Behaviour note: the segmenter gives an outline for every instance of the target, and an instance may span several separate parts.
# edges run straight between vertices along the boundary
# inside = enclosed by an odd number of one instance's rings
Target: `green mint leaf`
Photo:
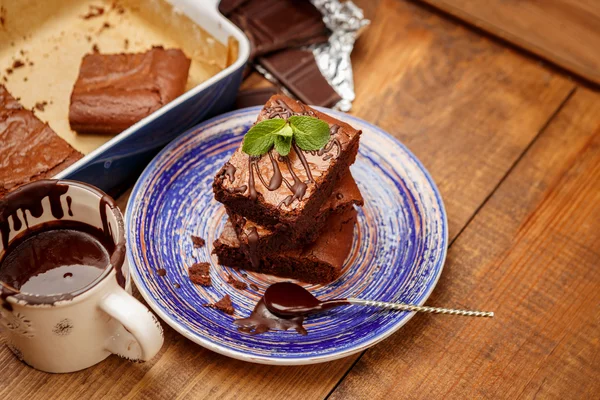
[[[290,139],[293,135],[293,131],[289,124],[286,123],[280,130],[274,133],[274,135],[275,135],[286,137],[290,137]]]
[[[273,134],[282,130],[286,124],[286,121],[280,118],[275,118],[273,119],[265,120],[258,123],[249,130],[244,137],[242,148],[242,151],[251,156],[259,156],[266,153],[273,147],[274,141],[274,136]]]
[[[288,136],[276,135],[274,137],[274,142],[275,148],[279,154],[283,156],[287,156],[289,153],[291,148],[292,140],[292,136]],[[291,127],[290,130],[291,132]]]
[[[293,130],[294,135],[294,139],[300,148],[308,151],[320,149],[328,143],[330,136],[329,125],[325,122],[317,118],[305,116],[291,116],[288,120]]]

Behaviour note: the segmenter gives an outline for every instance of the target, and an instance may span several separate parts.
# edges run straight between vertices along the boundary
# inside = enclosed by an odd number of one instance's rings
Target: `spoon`
[[[412,305],[401,303],[395,303],[375,301],[352,298],[327,300],[323,301],[319,300],[308,291],[302,287],[291,282],[280,282],[272,285],[267,288],[263,296],[266,307],[269,311],[277,316],[288,318],[321,312],[336,307],[347,305],[357,305],[368,306],[405,311],[434,313],[466,316],[485,317],[493,317],[495,313],[489,312],[449,309],[433,307]]]

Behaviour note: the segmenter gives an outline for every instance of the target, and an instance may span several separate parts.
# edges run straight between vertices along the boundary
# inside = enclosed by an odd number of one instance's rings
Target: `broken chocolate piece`
[[[285,0],[252,0],[244,2],[238,2],[225,10],[229,18],[246,33],[251,43],[251,58],[281,49],[298,46],[303,46],[327,41],[329,32],[324,23],[322,15],[309,1]]]
[[[332,107],[342,99],[329,84],[320,72],[312,52],[308,50],[288,49],[259,58],[258,62],[295,96],[305,104],[326,107]]]

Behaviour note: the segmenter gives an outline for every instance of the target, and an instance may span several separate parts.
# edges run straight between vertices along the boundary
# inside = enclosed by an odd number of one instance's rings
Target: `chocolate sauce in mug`
[[[6,254],[0,262],[0,280],[12,286],[21,292],[42,295],[52,295],[73,292],[84,288],[99,278],[110,263],[110,253],[112,243],[104,243],[106,237],[100,230],[86,224],[69,221],[69,225],[47,225],[29,234],[21,240],[11,244]]]

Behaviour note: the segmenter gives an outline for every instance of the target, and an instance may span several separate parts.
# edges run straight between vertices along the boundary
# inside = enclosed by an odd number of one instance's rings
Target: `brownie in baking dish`
[[[358,150],[360,131],[343,122],[282,95],[273,95],[258,116],[257,122],[272,118],[288,118],[292,115],[306,115],[318,118],[328,123],[331,135],[329,143],[320,151],[304,151],[293,145],[288,157],[280,157],[275,149],[260,157],[252,157],[243,152],[240,146],[228,161],[216,175],[213,185],[216,200],[224,204],[230,212],[244,217],[264,227],[279,229],[283,227],[293,228],[304,220],[315,215],[330,196],[338,180],[354,161]],[[279,172],[283,179],[272,179]]]
[[[322,206],[317,214],[305,219],[302,224],[297,224],[291,229],[271,229],[263,227],[237,214],[229,213],[229,219],[235,228],[241,248],[249,258],[255,257],[259,259],[273,253],[304,246],[314,241],[323,229],[327,220],[332,213],[342,213],[355,205],[363,206],[363,199],[359,189],[349,170],[337,185],[332,194]],[[254,235],[253,243],[248,239]]]
[[[341,276],[343,266],[352,246],[354,227],[356,220],[356,210],[351,207],[342,213],[334,213],[327,219],[324,230],[313,243],[299,249],[289,250],[268,255],[254,265],[242,249],[234,228],[230,221],[227,222],[221,235],[214,245],[213,253],[217,255],[219,264],[282,277],[296,279],[304,282],[326,284]]]
[[[0,85],[0,197],[22,184],[40,179],[51,178],[84,156],[72,147],[55,133],[48,125],[37,118],[32,111],[25,109],[8,91],[4,86]]]
[[[82,61],[78,78],[72,91],[69,113],[69,121],[72,129],[78,132],[112,134],[119,133],[184,93],[191,62],[180,49],[165,49],[161,47],[154,47],[145,53],[109,54],[94,53],[85,55]]]

